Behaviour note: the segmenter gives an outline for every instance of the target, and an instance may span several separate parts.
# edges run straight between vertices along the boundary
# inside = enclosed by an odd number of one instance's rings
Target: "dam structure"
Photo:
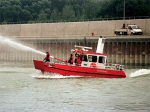
[[[10,39],[10,40],[35,49],[36,50],[43,52],[49,51],[51,55],[64,60],[68,60],[72,49],[74,48],[74,45],[76,45],[92,47],[95,52],[96,50],[99,36],[106,37],[104,48],[104,53],[108,54],[107,63],[117,63],[126,65],[145,66],[150,66],[150,19],[134,19],[132,20],[122,20],[100,21],[91,21],[81,22],[47,23],[24,24],[12,24],[0,25],[0,33],[1,37]],[[24,62],[30,62],[34,59],[38,59],[42,60],[45,56],[31,51],[16,49],[13,48],[9,45],[4,43],[2,38],[0,44],[0,61],[11,61],[15,62],[19,61]],[[114,29],[121,28],[124,22],[127,24],[135,24],[139,26],[143,31],[143,35],[114,35]]]

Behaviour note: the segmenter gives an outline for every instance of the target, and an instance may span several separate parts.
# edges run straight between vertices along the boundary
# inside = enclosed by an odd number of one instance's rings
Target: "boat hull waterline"
[[[65,76],[73,76],[88,77],[106,78],[125,78],[126,76],[124,71],[122,70],[118,70],[104,69],[96,68],[86,67],[71,65],[63,63],[65,64],[61,64],[58,63],[50,64],[47,62],[46,63],[40,60],[33,60],[35,69],[41,70],[42,73],[48,72],[51,73],[55,73]]]

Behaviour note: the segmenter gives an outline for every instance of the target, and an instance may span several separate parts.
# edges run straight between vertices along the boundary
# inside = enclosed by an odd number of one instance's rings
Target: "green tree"
[[[50,20],[55,21],[61,20],[60,15],[60,13],[56,7],[52,12],[50,18]]]
[[[94,2],[86,2],[86,4],[84,6],[84,14],[86,15],[85,18],[90,19],[96,18],[97,13],[99,12],[99,7],[101,6],[99,6]]]
[[[38,15],[37,21],[43,21],[41,22],[47,21],[47,15],[42,9]]]
[[[31,20],[32,18],[31,13],[30,15],[30,11],[26,10],[23,9],[21,14],[20,15],[21,19],[22,18],[24,19],[22,21],[26,22]]]
[[[72,6],[70,5],[65,5],[63,9],[62,8],[62,13],[61,18],[64,20],[71,20],[75,19],[75,13]]]
[[[0,22],[2,23],[17,22],[29,22],[38,21],[57,20],[65,20],[84,19],[89,19],[91,20],[95,18],[108,18],[123,17],[123,12],[124,0],[0,0]],[[145,16],[150,16],[150,0],[125,0],[126,9],[125,14],[126,17]]]
[[[3,13],[4,17],[4,21],[13,22],[20,22],[21,20],[20,15],[22,10],[20,1],[18,0],[14,0],[16,1],[11,1],[7,4],[5,4],[5,1],[3,5],[4,5],[4,12]]]

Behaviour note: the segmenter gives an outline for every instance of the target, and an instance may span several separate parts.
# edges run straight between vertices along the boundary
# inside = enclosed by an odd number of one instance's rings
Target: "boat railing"
[[[106,63],[105,65],[105,69],[120,70],[122,70],[120,71],[124,70],[124,65],[118,64]]]

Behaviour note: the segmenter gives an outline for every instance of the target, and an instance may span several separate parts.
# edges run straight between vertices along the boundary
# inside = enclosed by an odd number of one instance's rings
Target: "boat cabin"
[[[102,53],[98,53],[90,51],[88,51],[88,49],[92,49],[92,47],[78,46],[75,45],[75,47],[81,48],[79,49],[71,50],[74,52],[75,56],[76,56],[80,55],[81,59],[81,66],[84,67],[100,68],[105,68],[106,61],[107,55]]]
[[[107,56],[108,55],[99,53],[91,52],[88,51],[83,54],[82,55],[81,66],[86,67],[101,68],[105,68],[106,60]]]
[[[70,50],[74,52],[72,53],[74,53],[81,56],[80,59],[81,57],[81,66],[84,67],[98,68],[103,69],[111,69],[120,70],[124,70],[124,65],[116,64],[112,64],[106,63],[107,55],[108,54],[104,54],[103,51],[105,40],[107,38],[103,38],[101,35],[98,42],[98,43],[96,52],[90,51],[88,50],[91,49],[92,49],[92,47],[80,46],[75,45],[75,49]]]

